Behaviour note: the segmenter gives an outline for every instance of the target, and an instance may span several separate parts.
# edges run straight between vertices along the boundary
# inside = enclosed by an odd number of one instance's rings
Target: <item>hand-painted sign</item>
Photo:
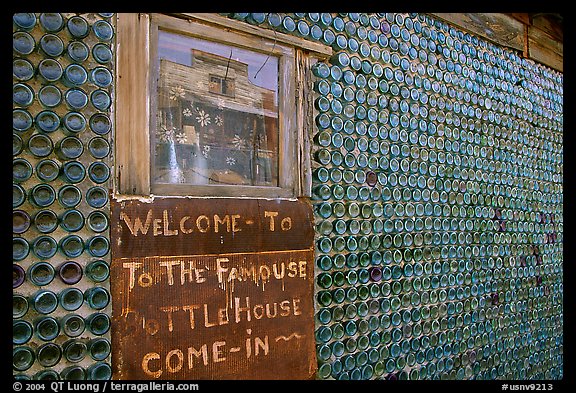
[[[118,225],[112,230],[113,250],[112,271],[113,313],[113,349],[115,378],[134,379],[313,379],[316,369],[313,310],[313,246],[312,213],[308,204],[299,201],[176,199],[164,198],[148,204],[137,201],[112,202],[112,213]]]

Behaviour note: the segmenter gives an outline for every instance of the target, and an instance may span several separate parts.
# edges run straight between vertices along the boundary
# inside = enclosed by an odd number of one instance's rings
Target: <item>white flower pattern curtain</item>
[[[202,97],[186,91],[182,86],[165,87],[159,96],[168,97],[169,105],[159,111],[158,125],[156,135],[156,165],[157,181],[169,183],[263,185],[274,185],[274,167],[278,152],[270,148],[266,128],[267,124],[276,124],[276,119],[267,122],[264,115],[238,111],[226,108],[221,98],[216,106]]]

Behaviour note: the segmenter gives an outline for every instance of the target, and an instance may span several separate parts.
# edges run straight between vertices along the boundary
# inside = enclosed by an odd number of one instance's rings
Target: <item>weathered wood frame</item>
[[[148,196],[153,195],[171,196],[274,198],[293,198],[311,195],[310,135],[313,128],[313,113],[311,67],[318,59],[325,59],[333,53],[331,47],[274,31],[261,28],[213,14],[180,14],[173,16],[158,14],[127,14],[119,13],[117,21],[117,64],[115,148],[115,194]],[[279,57],[279,124],[280,128],[279,149],[279,187],[209,185],[205,186],[152,184],[151,172],[154,167],[150,133],[156,128],[156,95],[158,70],[154,67],[158,29],[165,30],[235,46]]]
[[[148,101],[150,96],[149,87],[149,15],[140,13],[118,13],[116,32],[117,36],[116,89],[114,140],[115,174],[114,179],[115,191],[122,194],[139,195],[150,195],[150,143],[149,134],[150,106]]]

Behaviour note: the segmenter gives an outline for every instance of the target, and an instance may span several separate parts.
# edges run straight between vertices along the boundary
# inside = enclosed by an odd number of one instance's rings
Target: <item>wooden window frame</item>
[[[160,196],[283,198],[309,197],[311,193],[310,133],[314,130],[311,67],[316,61],[328,58],[332,53],[332,49],[325,45],[227,18],[216,14],[129,14],[119,13],[117,17],[117,72],[114,140],[115,146],[115,167],[114,192],[119,195]],[[158,29],[169,31],[254,51],[278,56],[279,66],[279,144],[278,187],[228,185],[152,184],[153,160],[151,134],[156,127],[157,85],[155,64]]]

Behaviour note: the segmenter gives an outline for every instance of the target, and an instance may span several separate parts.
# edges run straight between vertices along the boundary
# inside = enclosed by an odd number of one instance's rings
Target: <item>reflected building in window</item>
[[[159,60],[158,105],[155,151],[154,183],[176,183],[192,184],[278,186],[278,154],[279,146],[278,113],[278,92],[254,83],[249,67],[257,69],[261,64],[250,64],[232,58],[232,50],[229,57],[197,49],[190,49],[191,57],[190,66],[163,58]],[[278,78],[277,66],[273,77]]]

